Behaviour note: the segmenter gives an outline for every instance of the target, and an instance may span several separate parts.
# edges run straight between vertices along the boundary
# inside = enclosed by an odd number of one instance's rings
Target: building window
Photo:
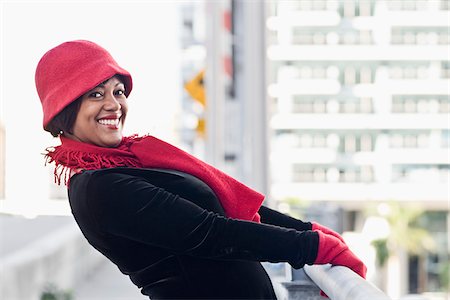
[[[339,1],[331,0],[333,1],[327,0],[313,0],[315,1],[307,0],[303,0],[301,1],[293,1],[292,0],[291,5],[293,5],[292,9],[294,10],[309,11],[320,11],[333,10],[337,10],[338,5],[337,2]]]
[[[391,31],[391,44],[407,44],[411,45],[415,44],[420,45],[437,45],[448,44],[449,40],[449,34],[448,30],[444,30],[440,28],[436,27],[425,27],[422,29],[411,30],[411,29],[400,27],[393,27]]]
[[[372,98],[366,97],[358,98],[338,99],[322,97],[298,96],[294,96],[292,106],[292,112],[295,113],[316,114],[333,113],[341,113],[345,114],[364,113],[368,114],[373,112],[373,103]],[[401,108],[395,107],[399,112],[403,112],[403,102]],[[428,106],[426,106],[427,110]]]
[[[351,154],[357,152],[372,152],[374,149],[374,136],[368,132],[364,134],[347,134],[340,137],[341,141],[339,143],[340,147],[339,148],[339,152],[345,154]]]
[[[363,134],[360,138],[360,150],[363,152],[369,152],[373,151],[373,139],[372,135],[367,134]]]
[[[417,113],[426,114],[430,113],[434,114],[439,113],[448,113],[450,104],[449,98],[444,96],[435,96],[432,95],[428,96],[394,96],[392,99],[392,106],[391,111],[394,113]]]
[[[430,132],[410,132],[412,133],[405,132],[392,132],[389,137],[389,144],[390,148],[396,149],[401,148],[425,148],[429,147],[430,143]]]
[[[313,180],[313,171],[311,167],[300,165],[294,165],[293,168],[293,180],[296,182],[312,182]]]
[[[359,14],[357,15],[362,16],[372,16],[373,8],[373,2],[371,1],[358,1],[359,5],[358,10]]]
[[[361,182],[373,182],[374,178],[373,177],[373,167],[371,166],[361,166],[360,179]]]
[[[391,0],[386,2],[389,10],[396,11],[408,11],[415,10],[419,8],[423,7],[423,3],[422,5],[417,5],[417,2],[419,1],[413,0],[401,0],[403,1],[395,0]]]
[[[344,1],[343,4],[342,13],[343,11],[343,17],[346,18],[352,18],[356,16],[356,11],[355,13],[356,6],[354,1]]]
[[[447,165],[392,165],[393,182],[420,183],[430,182],[441,183],[447,183],[450,177],[450,167]]]
[[[348,153],[352,153],[357,151],[356,141],[356,137],[353,135],[345,135],[344,138],[344,152]]]
[[[338,182],[349,183],[353,182],[357,183],[362,182],[366,183],[374,181],[373,167],[368,165],[362,166],[340,166],[338,167],[334,166],[312,165],[302,165],[298,164],[293,166],[293,178],[294,182],[318,182],[316,183],[325,182],[334,183]]]
[[[300,148],[326,148],[327,146],[327,138],[326,134],[317,133],[313,134],[305,133],[307,134],[300,134],[300,138],[299,145]]]

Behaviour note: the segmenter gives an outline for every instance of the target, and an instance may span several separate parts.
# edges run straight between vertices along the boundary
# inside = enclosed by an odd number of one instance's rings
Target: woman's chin
[[[120,134],[112,136],[102,139],[101,143],[99,143],[99,146],[111,148],[115,148],[116,147],[121,143],[122,139],[122,135],[121,134],[119,135]]]
[[[109,143],[108,144],[106,147],[113,148],[118,147],[120,144],[122,140],[123,139],[119,139]]]

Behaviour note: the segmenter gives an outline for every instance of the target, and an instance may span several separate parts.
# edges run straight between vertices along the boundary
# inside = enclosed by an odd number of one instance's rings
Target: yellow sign
[[[204,106],[206,105],[206,100],[204,84],[204,70],[203,70],[198,74],[190,81],[186,83],[184,87],[191,97],[197,101]]]
[[[200,118],[198,121],[198,123],[196,129],[197,134],[201,136],[201,137],[205,137],[206,133],[206,122],[204,118]]]

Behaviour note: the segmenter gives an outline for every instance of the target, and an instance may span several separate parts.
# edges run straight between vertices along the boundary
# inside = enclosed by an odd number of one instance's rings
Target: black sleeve
[[[277,226],[294,229],[298,231],[303,231],[312,230],[312,223],[308,222],[304,222],[300,220],[281,213],[262,205],[258,212],[261,217],[261,222]]]
[[[288,262],[295,268],[300,268],[307,264],[312,264],[317,255],[318,237],[317,233],[310,231],[301,232],[293,229],[227,218],[203,209],[189,201],[155,186],[136,176],[114,173],[104,173],[92,177],[89,181],[87,188],[92,201],[90,205],[94,216],[102,230],[109,234],[119,236],[166,249],[174,253],[214,259],[238,259],[258,261],[283,262]]]

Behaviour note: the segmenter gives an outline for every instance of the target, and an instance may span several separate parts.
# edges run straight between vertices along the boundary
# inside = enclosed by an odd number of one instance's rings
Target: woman
[[[76,221],[89,243],[109,259],[140,288],[142,293],[153,299],[276,299],[270,279],[259,262],[287,262],[295,268],[300,268],[307,264],[323,264],[328,263],[347,266],[365,278],[365,265],[351,252],[337,233],[317,223],[304,222],[279,213],[261,205],[264,196],[183,151],[152,136],[121,136],[128,109],[127,99],[132,89],[132,76],[118,64],[105,49],[90,41],[78,40],[64,43],[48,51],[40,60],[36,70],[36,85],[44,113],[43,128],[62,140],[61,146],[48,149],[47,160],[55,163],[55,178],[59,184],[62,180],[68,185],[69,201]]]

